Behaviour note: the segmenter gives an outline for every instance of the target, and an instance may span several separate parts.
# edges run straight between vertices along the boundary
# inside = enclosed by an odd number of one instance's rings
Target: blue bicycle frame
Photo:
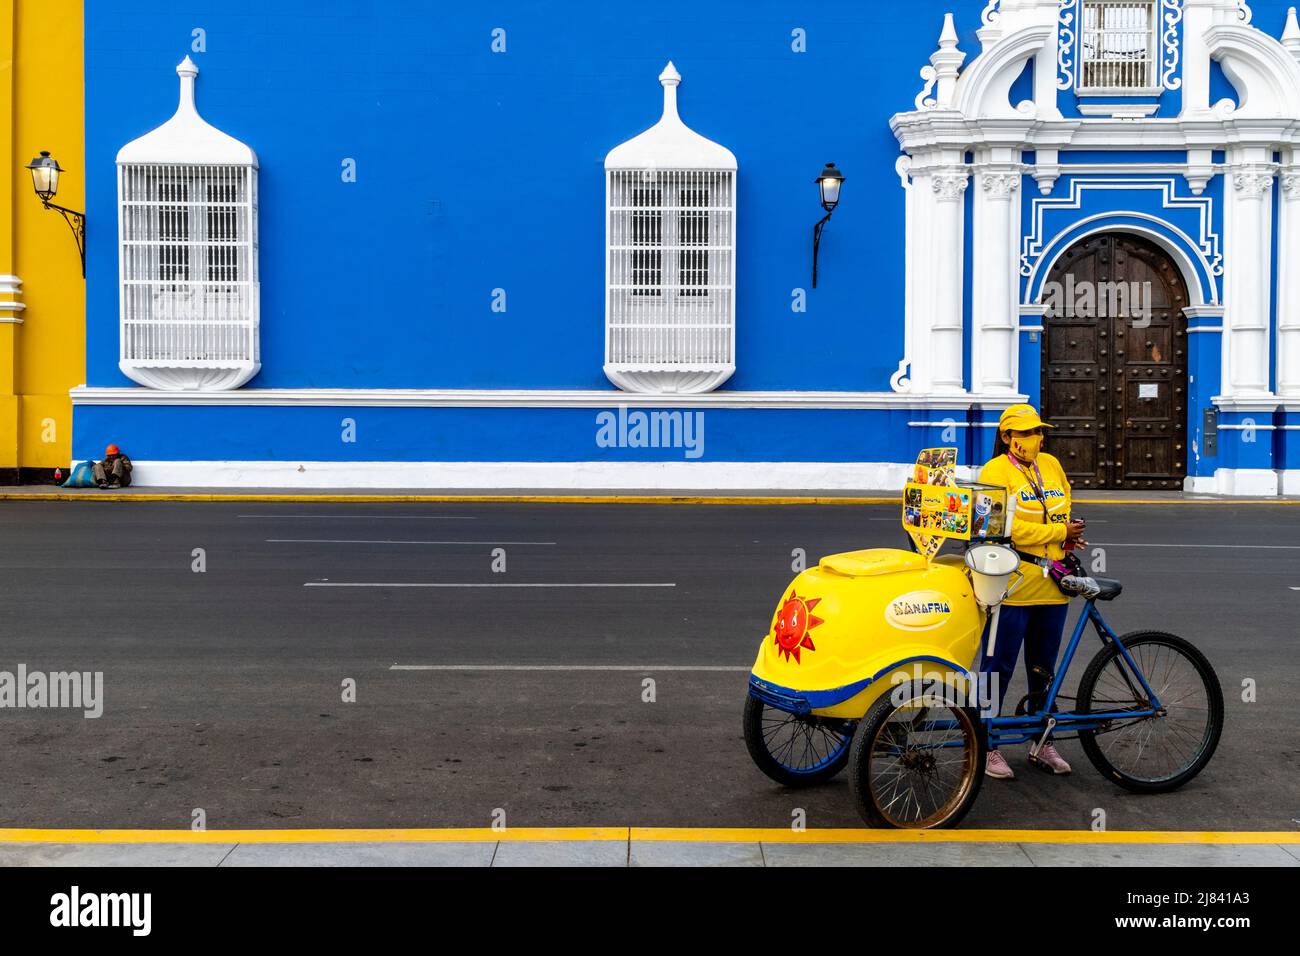
[[[1047,732],[1050,720],[1054,720],[1053,732],[1064,730],[1098,730],[1106,720],[1132,720],[1155,716],[1164,711],[1160,701],[1130,653],[1105,621],[1093,600],[1088,600],[1078,618],[1072,634],[1040,709],[1024,716],[984,718],[991,747],[1037,740]],[[1085,714],[1055,711],[1055,706],[1064,678],[1070,667],[1088,622],[1092,623],[1103,644],[1113,643],[1118,650],[1119,658],[1123,663],[1121,673],[1134,691],[1135,697],[1142,696],[1149,704],[1147,708],[1092,712]],[[1140,687],[1134,686],[1130,673]],[[1127,667],[1129,674],[1124,674],[1123,667]]]

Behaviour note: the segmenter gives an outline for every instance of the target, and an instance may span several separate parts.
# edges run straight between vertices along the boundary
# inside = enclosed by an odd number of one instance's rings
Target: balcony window
[[[670,63],[660,78],[665,94],[664,115],[656,126],[612,151],[606,159],[607,194],[606,375],[622,389],[639,392],[705,392],[717,387],[734,372],[735,314],[735,158],[729,151],[686,128],[676,113],[676,90],[680,77]]]
[[[252,150],[203,121],[195,110],[193,85],[197,70],[188,58],[176,69],[181,78],[181,100],[174,118],[120,150],[118,159],[120,311],[120,368],[131,379],[149,388],[214,390],[234,388],[249,380],[259,369],[259,289],[257,271],[257,163]]]
[[[1084,0],[1082,7],[1078,88],[1080,92],[1117,94],[1157,92],[1159,88],[1156,54],[1156,0]]]

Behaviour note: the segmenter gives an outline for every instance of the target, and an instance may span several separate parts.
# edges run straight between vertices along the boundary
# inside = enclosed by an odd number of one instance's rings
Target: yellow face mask
[[[1030,435],[1021,437],[1012,437],[1010,443],[1011,452],[1021,461],[1032,462],[1036,459],[1042,447],[1044,439],[1042,435]]]

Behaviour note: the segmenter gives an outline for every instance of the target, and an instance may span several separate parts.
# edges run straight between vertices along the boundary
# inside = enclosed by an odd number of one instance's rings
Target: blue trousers
[[[1054,674],[1068,612],[1069,604],[1002,606],[994,655],[990,658],[986,654],[981,663],[981,672],[998,675],[999,714],[1023,645],[1029,694],[1044,695],[1050,686],[1050,678]],[[983,646],[987,650],[987,635]]]

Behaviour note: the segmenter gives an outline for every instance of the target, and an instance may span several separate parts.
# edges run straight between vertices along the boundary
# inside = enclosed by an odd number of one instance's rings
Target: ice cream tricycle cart
[[[1049,562],[1031,563],[1011,546],[1012,510],[1005,489],[955,480],[956,449],[923,450],[904,493],[902,522],[918,550],[871,549],[828,556],[801,573],[783,593],[752,669],[744,717],[744,738],[754,762],[768,777],[789,788],[819,784],[848,768],[850,791],[862,817],[871,826],[902,828],[954,827],[979,796],[988,745],[1029,744],[1030,762],[1049,770],[1035,756],[1047,739],[1077,739],[1096,770],[1127,790],[1143,793],[1171,792],[1196,776],[1214,755],[1223,725],[1223,700],[1218,678],[1204,654],[1179,636],[1151,629],[1116,635],[1097,606],[1120,595],[1119,581],[1088,576],[1079,568],[1057,579],[1062,591],[1085,600],[1045,695],[1022,698],[1008,717],[997,714],[998,694],[978,672],[982,652],[996,641],[999,606],[1027,574],[1047,574]],[[1102,642],[1070,697],[1065,679],[1089,624]],[[938,555],[945,539],[965,542],[965,555]]]

